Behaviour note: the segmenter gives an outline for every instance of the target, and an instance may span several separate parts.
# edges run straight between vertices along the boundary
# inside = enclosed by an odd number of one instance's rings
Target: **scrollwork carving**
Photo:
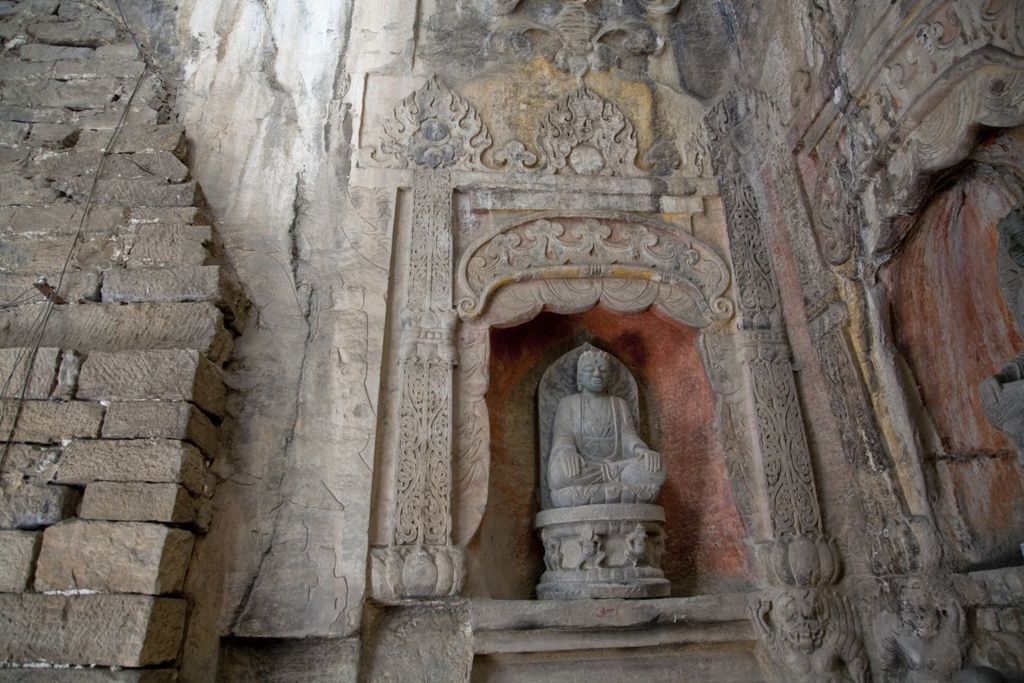
[[[553,173],[574,173],[580,175],[610,175],[627,176],[641,174],[635,163],[637,152],[637,135],[634,126],[620,109],[611,102],[597,95],[582,84],[540,120],[536,141],[545,158],[544,170]]]
[[[490,14],[499,17],[492,25],[488,40],[489,50],[498,55],[515,55],[527,59],[536,54],[543,55],[559,70],[581,76],[591,70],[603,71],[613,67],[626,66],[633,60],[660,53],[666,42],[649,21],[620,7],[591,8],[592,0],[567,0],[555,11],[542,7],[522,7],[524,3],[511,0],[483,0],[492,6]],[[654,16],[670,14],[678,6],[679,0],[639,0],[644,13]],[[512,13],[522,6],[521,11]]]
[[[405,308],[399,351],[401,380],[395,486],[394,545],[387,549],[384,569],[390,592],[398,596],[415,597],[449,594],[462,581],[452,578],[457,572],[452,558],[458,553],[450,547],[452,526],[451,505],[452,479],[451,445],[452,433],[452,366],[456,360],[452,336],[455,319],[452,308],[450,199],[451,193],[450,176],[445,172],[418,172],[415,178],[414,211]]]
[[[492,140],[477,110],[460,96],[444,85],[433,75],[422,87],[405,98],[394,110],[391,116],[383,122],[383,128],[380,145],[371,151],[371,158],[375,161],[401,168],[411,165],[422,168],[475,170],[482,169],[481,154],[492,146]]]
[[[689,301],[673,301],[671,296],[664,297],[667,303],[687,312],[682,318],[702,327],[710,322],[726,320],[732,315],[732,304],[723,295],[729,283],[728,267],[712,248],[691,235],[655,221],[638,219],[625,215],[586,215],[571,218],[541,217],[510,224],[472,244],[463,255],[458,269],[459,313],[465,319],[479,318],[496,293],[514,283],[542,282],[557,288],[558,281],[588,278],[594,283],[606,278],[609,286],[601,292],[614,302],[618,298],[629,304],[619,293],[632,296],[652,294],[649,305],[657,298],[659,289],[668,286],[677,291],[675,296]]]

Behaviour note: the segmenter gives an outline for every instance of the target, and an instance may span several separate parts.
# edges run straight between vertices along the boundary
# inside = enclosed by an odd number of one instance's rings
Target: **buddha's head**
[[[580,355],[577,365],[577,387],[580,392],[585,391],[597,394],[604,393],[611,380],[611,367],[610,356],[606,353],[597,349],[585,351]]]

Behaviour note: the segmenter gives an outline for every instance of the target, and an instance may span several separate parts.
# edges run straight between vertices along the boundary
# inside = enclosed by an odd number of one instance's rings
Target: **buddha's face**
[[[577,381],[581,390],[599,394],[604,392],[610,377],[610,364],[606,355],[602,354],[585,354],[580,359],[577,371]]]

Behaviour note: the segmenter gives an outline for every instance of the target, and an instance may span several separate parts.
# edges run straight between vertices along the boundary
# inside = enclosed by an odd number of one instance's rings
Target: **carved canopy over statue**
[[[545,547],[545,570],[537,590],[540,598],[649,597],[668,595],[669,586],[659,566],[664,543],[662,507],[652,504],[665,480],[665,466],[661,455],[648,447],[638,433],[639,406],[637,384],[624,365],[608,353],[586,344],[561,357],[543,374],[538,391],[540,438],[540,501],[542,510],[535,519]]]

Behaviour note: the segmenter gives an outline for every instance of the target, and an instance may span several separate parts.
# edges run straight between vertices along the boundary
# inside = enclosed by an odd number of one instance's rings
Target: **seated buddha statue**
[[[660,454],[650,449],[637,433],[633,415],[624,399],[606,393],[610,383],[611,359],[607,353],[593,348],[581,354],[576,367],[577,393],[565,396],[558,402],[553,425],[547,477],[552,503],[557,507],[610,503],[647,503],[654,499],[665,479],[665,469]]]

